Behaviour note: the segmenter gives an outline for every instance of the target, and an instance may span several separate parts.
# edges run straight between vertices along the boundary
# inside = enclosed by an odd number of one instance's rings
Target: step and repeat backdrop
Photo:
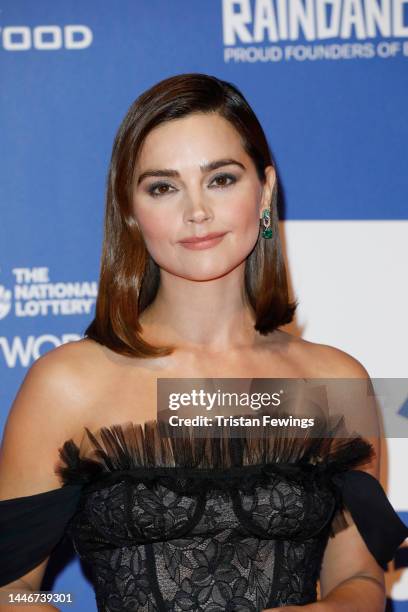
[[[0,430],[27,369],[39,356],[61,344],[81,338],[94,313],[101,246],[106,174],[114,135],[128,107],[141,92],[163,78],[188,71],[212,74],[238,86],[255,110],[265,130],[276,162],[282,196],[281,230],[292,290],[300,303],[295,323],[286,329],[311,341],[337,346],[360,360],[373,377],[408,378],[407,344],[408,176],[406,169],[408,66],[408,0],[129,0],[60,0],[1,0],[0,5],[0,109],[1,113],[0,216]],[[46,586],[56,591],[76,593],[75,611],[96,609],[92,586],[75,554],[65,562],[51,560],[46,576]],[[390,500],[405,523],[408,519],[405,438],[387,438],[381,478]],[[408,611],[408,549],[402,546],[386,571],[389,611]]]

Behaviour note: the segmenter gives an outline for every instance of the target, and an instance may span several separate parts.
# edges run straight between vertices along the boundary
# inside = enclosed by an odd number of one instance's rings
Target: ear
[[[269,208],[272,196],[273,189],[276,181],[276,173],[275,169],[271,164],[265,168],[265,181],[262,188],[262,193],[260,203],[259,218],[262,219],[262,212],[265,208]]]

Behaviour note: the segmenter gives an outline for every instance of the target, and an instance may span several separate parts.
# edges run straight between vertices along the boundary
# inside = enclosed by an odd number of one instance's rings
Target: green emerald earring
[[[272,238],[272,230],[270,226],[270,210],[268,209],[264,209],[262,213],[262,218],[263,226],[262,237],[266,239],[268,239]]]

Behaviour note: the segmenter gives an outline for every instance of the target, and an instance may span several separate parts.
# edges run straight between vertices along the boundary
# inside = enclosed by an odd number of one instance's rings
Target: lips
[[[214,232],[201,237],[197,236],[187,238],[179,241],[181,243],[193,243],[191,244],[202,242],[223,236],[227,232]]]

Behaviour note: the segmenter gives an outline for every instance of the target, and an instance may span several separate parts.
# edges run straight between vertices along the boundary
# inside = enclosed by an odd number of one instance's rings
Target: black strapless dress
[[[360,468],[372,458],[373,449],[368,441],[357,435],[346,438],[335,437],[341,422],[328,424],[325,437],[308,439],[269,437],[254,439],[224,436],[219,438],[166,437],[165,423],[152,420],[143,425],[130,422],[101,428],[95,434],[85,428],[84,436],[91,451],[83,454],[73,440],[67,440],[59,451],[62,462],[58,469],[63,487],[39,494],[0,501],[0,587],[19,578],[46,558],[63,537],[70,538],[78,555],[90,567],[98,612],[122,611],[153,612],[159,611],[256,612],[277,606],[309,604],[317,600],[317,584],[327,540],[348,525],[343,510],[348,509],[369,550],[382,567],[392,559],[397,548],[408,535],[408,529],[398,517],[378,480]]]

